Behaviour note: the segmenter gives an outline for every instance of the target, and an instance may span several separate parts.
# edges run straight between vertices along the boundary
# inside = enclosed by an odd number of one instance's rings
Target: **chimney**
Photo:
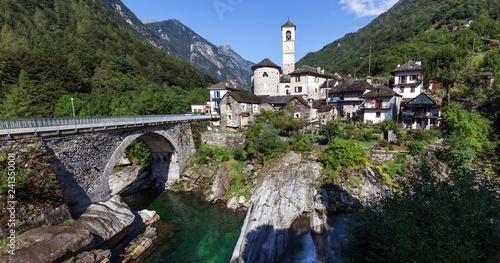
[[[366,80],[366,82],[370,84],[371,86],[372,82],[371,76],[368,76]]]

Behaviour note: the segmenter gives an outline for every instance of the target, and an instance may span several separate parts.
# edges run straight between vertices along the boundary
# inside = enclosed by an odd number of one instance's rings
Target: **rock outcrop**
[[[15,262],[30,263],[59,262],[76,255],[81,252],[95,248],[101,245],[112,247],[126,235],[135,218],[135,216],[125,203],[121,202],[120,196],[114,196],[111,200],[90,205],[76,221],[68,224],[38,228],[28,231],[20,235],[16,239],[17,245],[15,255],[11,255],[7,254],[3,245],[0,249],[1,254],[0,262]],[[89,257],[94,257],[89,254]]]
[[[107,201],[90,205],[80,217],[76,221],[71,224],[74,228],[87,230],[95,236],[99,245],[105,242],[108,247],[112,247],[114,245],[126,235],[131,224],[134,222],[135,216],[127,205],[121,201],[120,195],[116,195]]]
[[[326,217],[316,211],[325,211],[321,204],[315,202],[316,190],[316,180],[320,177],[321,165],[317,162],[306,159],[300,155],[292,152],[277,160],[266,165],[260,173],[263,175],[258,182],[251,200],[252,204],[249,209],[238,241],[232,256],[231,262],[282,262],[286,257],[285,253],[291,238],[304,233],[292,228],[292,224],[301,216],[305,216],[308,223],[305,231],[311,231],[315,233],[320,233],[327,230]]]

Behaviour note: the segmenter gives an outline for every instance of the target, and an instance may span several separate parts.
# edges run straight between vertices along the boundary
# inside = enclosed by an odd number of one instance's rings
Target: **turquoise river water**
[[[125,202],[134,210],[150,209],[155,211],[161,216],[161,225],[157,227],[159,238],[155,241],[156,245],[148,256],[142,262],[194,262],[198,263],[209,262],[229,262],[240,232],[245,216],[245,212],[235,212],[228,209],[222,204],[212,204],[205,201],[200,194],[189,192],[177,192],[165,191],[160,193],[140,194],[124,197]]]
[[[137,194],[123,197],[124,201],[129,205],[132,210],[138,210],[147,209],[156,211],[161,216],[161,223],[157,225],[158,237],[153,248],[150,253],[142,262],[171,262],[202,263],[209,262],[218,263],[229,262],[240,232],[246,213],[227,209],[224,204],[213,204],[205,201],[202,195],[192,192],[180,192],[165,191],[161,192]],[[331,217],[328,223],[336,230],[329,234],[336,255],[335,262],[345,262],[339,255],[339,247],[347,242],[346,235],[347,231],[346,226],[348,221],[352,221],[352,216],[348,214]],[[310,233],[300,236],[298,242],[291,248],[293,262],[316,262],[315,248]]]

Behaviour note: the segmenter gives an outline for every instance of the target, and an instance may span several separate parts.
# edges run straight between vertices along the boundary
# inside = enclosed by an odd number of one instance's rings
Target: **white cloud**
[[[386,11],[394,5],[399,0],[339,0],[340,4],[344,5],[343,10],[347,11],[347,12],[356,14],[359,17],[372,16],[376,16]]]

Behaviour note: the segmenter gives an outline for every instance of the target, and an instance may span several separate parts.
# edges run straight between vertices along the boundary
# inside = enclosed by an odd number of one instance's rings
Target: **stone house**
[[[397,118],[398,110],[397,100],[400,95],[391,89],[383,85],[382,85],[375,88],[360,96],[359,98],[364,99],[364,102],[360,105],[360,109],[364,110],[364,123],[368,123],[377,124],[389,120],[394,120]]]
[[[211,86],[207,87],[210,93],[210,104],[211,109],[210,111],[213,116],[218,117],[220,113],[220,102],[222,98],[227,92],[234,91],[241,91],[237,87],[235,82],[232,82],[229,81],[225,82],[220,82]]]
[[[393,74],[395,79],[394,80],[393,90],[399,94],[404,102],[408,102],[410,100],[414,98],[418,95],[423,91],[423,77],[422,75],[423,69],[420,61],[414,61],[410,60],[404,64],[399,66],[395,69],[390,72]]]
[[[260,112],[261,108],[261,99],[257,96],[253,94],[239,91],[229,92],[224,95],[220,101],[220,122],[221,128],[228,130],[237,130],[247,125],[253,121],[254,115]]]
[[[338,114],[334,103],[328,102],[318,101],[314,101],[313,104],[313,108],[316,109],[317,113],[317,121],[313,122],[317,125],[324,125],[330,121],[334,120]]]
[[[259,96],[263,104],[263,109],[272,110],[283,111],[289,116],[293,116],[293,118],[300,119],[309,120],[311,113],[310,107],[308,102],[304,100],[301,96],[295,96],[289,95],[287,96]]]
[[[324,124],[328,121],[333,119],[337,112],[334,104],[325,105],[318,101],[307,101],[300,96],[269,96],[267,95],[257,96],[253,94],[244,92],[229,92],[221,99],[220,110],[220,125],[222,129],[229,130],[237,130],[244,127],[254,121],[254,115],[260,113],[261,109],[277,111],[283,111],[288,116],[298,119],[305,120],[312,124]]]
[[[402,109],[402,121],[405,128],[418,129],[429,129],[435,127],[439,127],[441,122],[441,113],[440,109],[441,105],[441,102],[430,95],[425,93],[421,93],[413,99],[406,103],[405,104]]]
[[[342,111],[344,115],[343,118],[347,120],[351,120],[354,116],[363,113],[363,109],[360,108],[360,105],[365,101],[361,96],[366,93],[374,89],[374,88],[371,84],[364,80],[360,80],[351,78],[347,78],[340,84],[333,88],[329,89],[328,94],[328,100],[336,104],[336,109]]]

